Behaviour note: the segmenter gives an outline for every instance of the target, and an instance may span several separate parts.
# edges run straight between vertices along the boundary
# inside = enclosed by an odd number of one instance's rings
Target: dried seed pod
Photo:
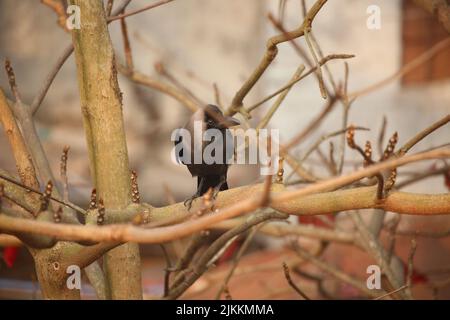
[[[134,203],[140,203],[140,197],[138,185],[137,180],[137,175],[136,171],[132,170],[131,175],[131,183],[132,201]]]
[[[277,182],[275,183],[283,183],[284,170],[283,166],[284,158],[282,157],[280,157],[278,163],[278,167],[277,176],[275,181]]]
[[[5,69],[8,76],[8,79],[11,87],[16,87],[16,81],[15,74],[10,61],[11,60],[7,59],[5,61]]]
[[[55,224],[56,223],[60,223],[62,219],[62,216],[63,210],[62,206],[59,206],[57,210],[54,214],[53,216]]]
[[[52,192],[53,186],[53,184],[51,180],[49,180],[47,184],[44,192],[41,196],[40,199],[41,201],[40,212],[45,211],[48,209],[49,204]]]
[[[355,129],[353,125],[352,125],[348,128],[346,136],[348,146],[353,149],[356,148],[356,143],[355,145],[354,137]]]
[[[98,207],[97,224],[102,226],[105,221],[105,214],[106,212],[104,204],[103,199],[100,198],[98,201]]]
[[[386,182],[385,186],[385,190],[388,191],[393,187],[396,181],[397,173],[397,169],[395,169],[390,172],[390,175],[387,181]]]
[[[370,141],[366,141],[364,152],[364,158],[365,156],[364,162],[364,166],[368,166],[372,161],[372,147]]]
[[[61,161],[60,165],[61,169],[61,172],[64,173],[67,171],[67,167],[68,153],[70,149],[70,146],[65,146],[63,150],[63,152],[61,156]]]
[[[91,193],[91,196],[89,206],[89,210],[95,210],[97,207],[97,193],[95,188],[94,188]]]
[[[398,141],[398,134],[396,131],[391,138],[390,138],[387,146],[383,154],[383,158],[382,159],[384,160],[390,157],[393,153],[396,145]]]

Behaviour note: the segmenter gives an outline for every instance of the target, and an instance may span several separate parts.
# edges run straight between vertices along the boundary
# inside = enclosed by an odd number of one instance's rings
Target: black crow
[[[224,116],[222,112],[217,106],[209,104],[205,107],[195,112],[183,129],[190,137],[190,143],[178,130],[175,140],[175,146],[179,146],[180,149],[175,149],[175,156],[178,162],[185,164],[193,177],[197,177],[197,191],[193,196],[185,201],[185,205],[190,209],[193,200],[201,196],[213,187],[214,197],[220,191],[228,189],[227,179],[228,161],[233,157],[234,151],[233,137],[228,128],[241,124],[235,118]],[[202,135],[196,136],[196,127],[201,129]]]

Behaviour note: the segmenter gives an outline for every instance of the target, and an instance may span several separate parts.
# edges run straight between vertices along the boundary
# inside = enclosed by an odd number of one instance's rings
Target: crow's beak
[[[232,117],[224,117],[220,122],[219,124],[221,127],[228,128],[235,126],[240,125],[240,122],[236,119]]]

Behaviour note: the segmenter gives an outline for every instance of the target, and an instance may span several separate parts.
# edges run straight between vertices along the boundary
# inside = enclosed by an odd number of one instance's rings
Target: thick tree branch
[[[368,167],[347,175],[322,181],[298,190],[280,192],[284,186],[274,183],[269,206],[281,212],[300,215],[307,214],[324,214],[347,210],[370,208],[382,208],[386,210],[406,214],[424,215],[450,214],[450,194],[430,195],[425,195],[397,192],[392,192],[380,202],[376,197],[376,187],[366,187],[329,192],[325,191],[339,188],[367,176],[371,176],[375,173],[411,162],[420,160],[450,157],[450,150],[436,150],[386,161]],[[85,226],[57,225],[52,223],[32,221],[0,216],[0,229],[12,232],[18,231],[49,235],[70,240],[86,240],[98,242],[109,241],[159,243],[181,238],[204,229],[224,220],[251,212],[257,209],[262,201],[259,194],[263,189],[263,185],[249,186],[225,191],[219,194],[216,205],[220,209],[220,198],[228,195],[227,203],[234,203],[221,209],[212,215],[208,215],[176,225],[149,229],[128,225],[112,225],[99,227],[90,225]],[[184,204],[181,203],[161,208],[154,208],[151,212],[152,219],[167,219],[168,216],[181,218],[187,214]],[[194,211],[198,209],[198,203],[191,207]]]
[[[122,112],[122,98],[118,84],[114,53],[107,26],[107,21],[102,1],[88,1],[74,0],[70,3],[78,5],[83,16],[81,30],[74,29],[72,33],[76,59],[82,112],[89,153],[91,173],[99,197],[103,199],[106,207],[116,209],[123,209],[131,203],[131,188],[128,156]],[[127,244],[107,252],[105,259],[105,268],[112,294],[114,299],[142,299],[139,249],[136,244]]]

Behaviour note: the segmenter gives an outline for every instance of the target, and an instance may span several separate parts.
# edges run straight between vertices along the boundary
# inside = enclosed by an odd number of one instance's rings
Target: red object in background
[[[304,216],[300,216],[298,217],[298,221],[302,224],[310,224],[318,227],[327,228],[332,228],[327,223],[315,216],[311,216],[305,215]],[[323,217],[324,219],[328,219],[331,223],[333,223],[335,219],[335,215],[324,215]]]
[[[444,182],[448,189],[450,190],[450,170],[444,174]]]
[[[428,278],[425,274],[421,273],[418,271],[414,269],[413,270],[411,279],[411,283],[414,284],[427,283],[429,279]],[[403,264],[404,270],[404,274],[407,275],[408,271],[408,266],[405,264]]]
[[[241,241],[237,240],[234,240],[224,252],[218,260],[217,263],[217,265],[219,265],[228,261],[231,260],[235,253],[237,252],[241,245]]]
[[[19,250],[19,247],[5,247],[3,253],[3,258],[7,266],[7,267],[12,268],[17,258]]]

